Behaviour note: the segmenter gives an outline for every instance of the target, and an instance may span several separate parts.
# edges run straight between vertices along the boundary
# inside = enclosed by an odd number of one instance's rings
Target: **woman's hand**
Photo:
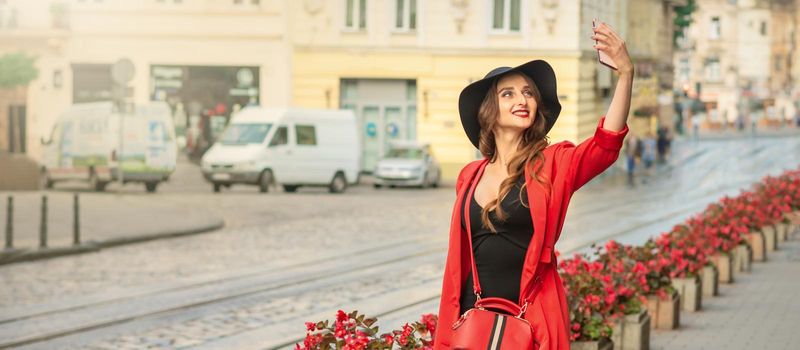
[[[602,21],[599,26],[593,28],[593,33],[592,38],[598,42],[592,47],[605,53],[616,63],[620,74],[633,74],[633,66],[624,41],[612,28]]]

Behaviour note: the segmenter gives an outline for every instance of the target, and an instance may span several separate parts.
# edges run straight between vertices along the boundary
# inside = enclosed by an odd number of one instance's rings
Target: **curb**
[[[11,264],[21,262],[39,260],[99,251],[106,248],[150,241],[161,239],[165,239],[204,233],[221,229],[226,225],[221,219],[216,222],[205,226],[182,230],[138,235],[111,239],[100,241],[90,241],[74,246],[37,249],[30,248],[12,249],[0,250],[0,265]]]

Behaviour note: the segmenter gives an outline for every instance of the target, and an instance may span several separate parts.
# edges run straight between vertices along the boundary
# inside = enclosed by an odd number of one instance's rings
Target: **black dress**
[[[521,275],[525,256],[533,234],[533,224],[528,204],[527,191],[522,190],[522,202],[520,202],[520,190],[524,182],[524,175],[520,178],[500,203],[506,214],[506,221],[499,222],[493,210],[488,216],[498,233],[493,233],[481,223],[481,213],[482,209],[473,196],[464,200],[470,200],[470,223],[472,234],[472,244],[482,292],[480,297],[501,297],[517,303],[519,298]],[[471,268],[467,280],[463,286],[460,298],[460,314],[473,307],[476,301],[474,292]],[[462,214],[461,225],[466,233],[466,224]],[[463,201],[460,208],[464,208]]]

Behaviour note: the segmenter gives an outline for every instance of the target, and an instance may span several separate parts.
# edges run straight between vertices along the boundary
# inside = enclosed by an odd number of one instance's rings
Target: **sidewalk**
[[[655,330],[651,333],[651,350],[675,349],[797,349],[800,343],[800,334],[797,330],[800,323],[800,301],[797,297],[800,290],[800,232],[795,231],[788,241],[779,243],[779,250],[768,253],[768,262],[752,264],[752,273],[736,274],[734,284],[720,284],[720,295],[716,297],[703,297],[702,310],[694,313],[682,312],[680,318],[680,329],[671,331]]]
[[[0,249],[0,264],[59,256],[97,250],[101,248],[162,238],[205,232],[221,228],[225,225],[222,217],[211,211],[195,206],[182,207],[162,196],[101,193],[79,193],[80,215],[80,245],[73,246],[73,194],[69,192],[50,191],[44,192],[0,192],[0,244],[5,248],[5,240],[8,197],[13,196],[13,249]],[[48,196],[47,249],[39,249],[41,213],[41,203],[43,194]]]

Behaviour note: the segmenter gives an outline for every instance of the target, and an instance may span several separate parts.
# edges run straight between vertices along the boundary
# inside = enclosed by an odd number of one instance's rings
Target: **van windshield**
[[[384,158],[391,158],[412,159],[423,159],[423,152],[421,149],[409,148],[395,148],[389,150]]]
[[[259,144],[263,142],[265,137],[273,124],[231,124],[226,129],[220,139],[220,143],[226,145],[234,145]]]

